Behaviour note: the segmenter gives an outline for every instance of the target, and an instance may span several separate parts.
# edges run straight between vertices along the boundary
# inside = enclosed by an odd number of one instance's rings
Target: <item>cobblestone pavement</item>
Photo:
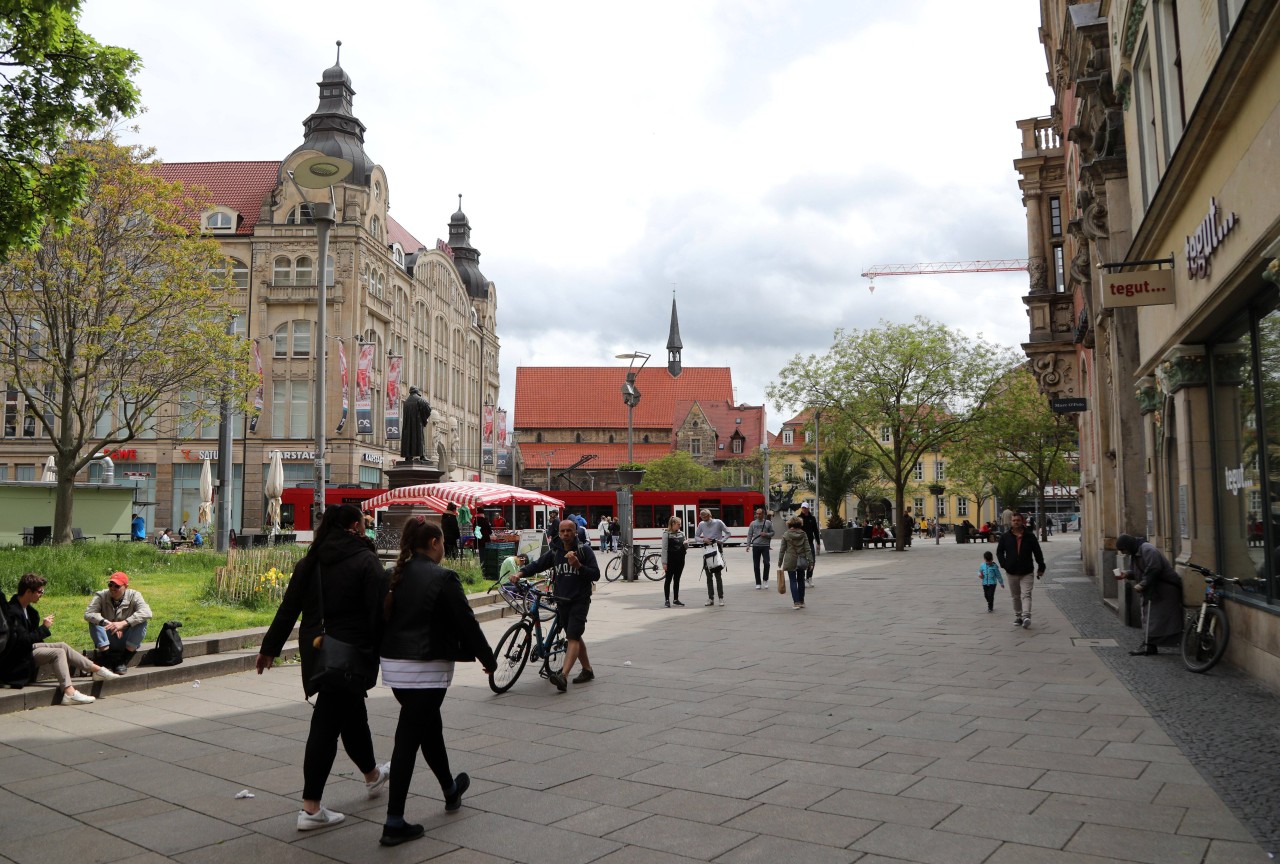
[[[663,609],[658,583],[601,584],[586,632],[598,679],[559,695],[530,668],[507,695],[494,696],[473,664],[461,666],[444,707],[452,767],[474,778],[461,812],[446,815],[431,772],[418,765],[406,815],[426,825],[427,837],[394,849],[377,848],[385,801],[371,799],[341,754],[325,793],[326,804],[348,816],[333,828],[299,834],[295,828],[308,717],[296,666],[116,695],[84,707],[49,707],[0,718],[0,861],[39,864],[166,861],[527,862],[534,864],[717,861],[967,864],[1215,864],[1268,861],[1266,854],[1189,759],[1204,752],[1174,740],[1101,653],[1072,642],[1081,633],[1049,599],[1071,606],[1074,543],[1053,542],[1053,582],[1037,586],[1033,628],[1013,628],[1007,591],[998,594],[998,614],[987,614],[976,572],[982,547],[922,544],[904,554],[881,550],[823,557],[804,611],[773,591],[754,591],[746,552],[730,551],[726,607],[704,608],[700,580],[685,579],[684,608]],[[398,708],[389,692],[379,687],[368,702],[377,753],[387,759]],[[1178,693],[1228,680],[1218,673],[1208,677],[1177,675]],[[511,622],[484,625],[493,642]]]
[[[1127,653],[1141,641],[1137,630],[1126,627],[1099,600],[1093,582],[1084,578],[1076,544],[1068,542],[1071,551],[1063,555],[1055,546],[1052,568],[1046,577],[1054,588],[1047,593],[1082,637],[1114,640],[1117,646],[1094,649],[1121,682],[1133,693],[1239,818],[1273,857],[1280,849],[1280,698],[1224,664],[1203,675],[1192,674],[1184,668],[1177,648],[1161,648],[1157,657],[1131,657]]]

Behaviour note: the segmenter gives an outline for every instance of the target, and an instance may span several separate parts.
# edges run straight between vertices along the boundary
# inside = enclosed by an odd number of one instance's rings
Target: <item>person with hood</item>
[[[1141,607],[1144,635],[1144,642],[1129,653],[1133,656],[1146,656],[1158,654],[1157,646],[1161,643],[1174,643],[1180,641],[1184,619],[1181,578],[1167,558],[1152,544],[1143,538],[1122,533],[1116,540],[1116,551],[1130,556],[1130,569],[1123,575],[1117,573],[1117,578],[1133,579],[1134,588],[1142,598]]]
[[[799,517],[802,523],[802,529],[810,544],[810,552],[807,557],[808,567],[803,575],[807,584],[811,586],[816,562],[816,557],[820,544],[820,535],[819,526],[816,518],[810,511],[808,503],[802,504]]]
[[[453,678],[455,663],[479,661],[487,674],[496,668],[496,658],[469,605],[457,573],[440,565],[444,556],[443,531],[419,516],[411,518],[404,525],[399,553],[381,606],[384,625],[379,651],[383,685],[390,688],[400,708],[391,763],[390,793],[380,846],[394,846],[424,835],[424,825],[405,822],[404,811],[419,750],[441,786],[447,812],[456,812],[471,781],[467,773],[452,774],[444,737],[440,708]]]
[[[538,560],[523,567],[508,578],[512,582],[529,578],[548,570],[552,571],[551,591],[556,597],[557,614],[567,640],[563,670],[550,672],[549,681],[562,693],[567,691],[568,676],[577,662],[581,662],[582,672],[572,680],[576,685],[594,680],[594,673],[583,637],[591,603],[592,584],[599,579],[600,571],[590,544],[581,540],[578,533],[581,529],[573,519],[567,518],[559,523],[558,538]]]
[[[780,546],[780,566],[788,575],[794,609],[805,609],[805,574],[811,571],[813,551],[810,540],[804,529],[804,524],[801,516],[792,516],[787,523],[787,529],[782,536]]]
[[[344,814],[329,810],[322,803],[323,791],[335,758],[339,736],[347,753],[362,774],[370,798],[380,793],[390,774],[390,762],[380,765],[376,762],[364,695],[326,689],[317,692],[310,681],[315,668],[319,637],[325,634],[361,649],[374,650],[380,626],[384,573],[372,542],[364,536],[361,510],[353,504],[333,505],[325,511],[308,551],[295,567],[277,613],[264,638],[255,664],[258,674],[273,666],[301,613],[299,648],[304,689],[307,699],[316,696],[304,756],[303,810],[297,816],[297,829],[302,832],[343,822]]]

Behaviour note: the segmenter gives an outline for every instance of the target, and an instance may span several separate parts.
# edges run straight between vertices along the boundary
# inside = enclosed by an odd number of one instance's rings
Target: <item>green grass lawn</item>
[[[159,633],[161,623],[168,620],[183,621],[183,637],[268,625],[274,614],[274,608],[255,609],[215,599],[212,588],[215,569],[226,565],[226,555],[210,551],[162,552],[144,543],[82,543],[55,547],[19,547],[0,550],[0,589],[7,599],[12,596],[22,573],[35,572],[49,579],[45,594],[37,606],[42,615],[55,614],[51,641],[63,641],[79,649],[91,644],[83,615],[94,591],[105,588],[110,574],[118,570],[130,574],[130,587],[141,591],[154,612],[148,635],[149,644]],[[485,590],[489,583],[482,579],[477,566],[456,567],[468,593]]]

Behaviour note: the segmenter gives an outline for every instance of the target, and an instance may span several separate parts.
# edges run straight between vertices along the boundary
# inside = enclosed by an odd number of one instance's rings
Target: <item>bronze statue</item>
[[[425,430],[432,411],[431,406],[416,387],[409,387],[409,395],[403,404],[402,421],[401,420],[402,431],[400,443],[400,453],[403,460],[410,463],[416,461],[427,462],[425,447]]]

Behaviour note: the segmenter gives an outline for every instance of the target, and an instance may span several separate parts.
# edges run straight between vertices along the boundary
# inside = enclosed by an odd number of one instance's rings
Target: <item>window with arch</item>
[[[642,442],[640,443],[646,444],[650,443],[650,435],[646,434],[642,436]]]
[[[311,356],[312,334],[312,322],[301,319],[283,323],[274,332],[274,356],[278,358],[297,357],[307,357]]]
[[[273,273],[272,282],[276,285],[287,285],[291,284],[292,276],[292,263],[289,258],[283,256],[279,256],[274,259],[273,266]]]
[[[612,433],[608,437],[608,443],[610,444],[614,444],[615,442],[615,437]]]
[[[381,230],[381,223],[379,217],[375,215],[371,217],[369,225],[369,231],[376,239],[381,239],[382,235]]]
[[[537,432],[535,435],[535,443],[543,443],[543,436],[541,432]]]
[[[309,225],[314,223],[312,208],[309,203],[302,203],[293,208],[287,215],[285,224],[290,225]]]
[[[582,435],[580,431],[575,434],[575,444],[582,444]]]
[[[380,298],[384,296],[385,284],[385,274],[379,271],[376,275],[376,295]]]
[[[233,288],[247,288],[249,284],[249,270],[245,263],[235,258],[227,258],[228,266],[211,269],[213,273],[220,278],[225,277],[229,272]]]
[[[380,201],[382,196],[382,188],[380,182],[375,181],[373,185],[373,197],[375,201]]]
[[[360,279],[361,284],[371,293],[373,293],[375,289],[375,285],[371,276],[370,266],[367,263],[362,265]]]
[[[293,284],[298,285],[307,285],[314,284],[315,280],[313,261],[310,257],[305,256],[301,256],[294,262],[294,277]]]
[[[325,274],[326,286],[331,287],[335,285],[335,278],[336,262],[331,254],[326,257],[326,267]]]
[[[207,214],[205,218],[205,229],[212,231],[222,231],[234,229],[234,219],[230,214],[220,211],[215,211]]]
[[[403,267],[404,265],[405,258],[403,250],[398,243],[392,245],[392,256],[397,265]]]

